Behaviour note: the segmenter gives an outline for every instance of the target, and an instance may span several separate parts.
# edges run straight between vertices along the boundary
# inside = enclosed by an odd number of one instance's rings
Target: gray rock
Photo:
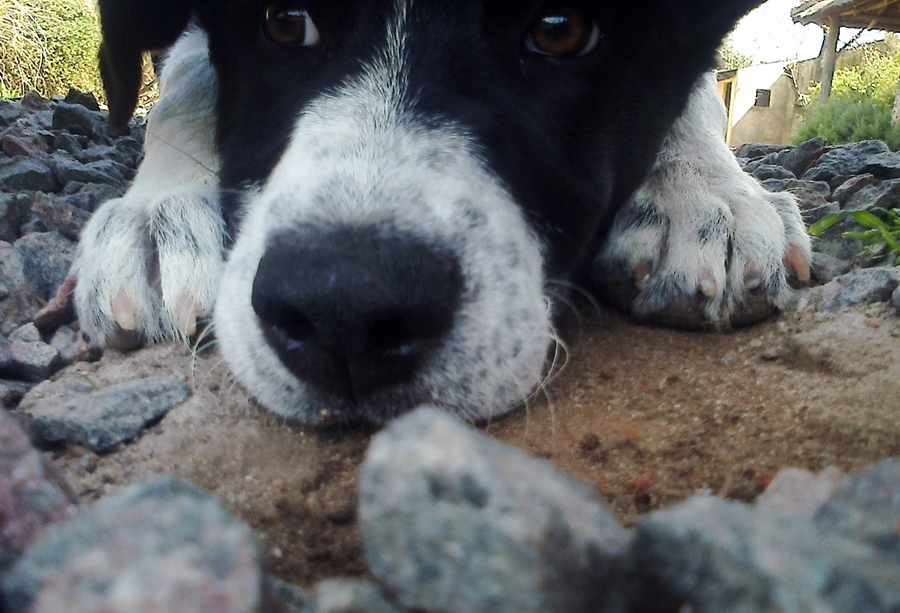
[[[0,336],[0,375],[5,376],[12,376],[14,368],[13,356],[10,350],[9,343],[7,339]]]
[[[851,306],[891,301],[894,292],[900,284],[900,268],[879,267],[852,271],[846,274],[835,278],[825,285],[807,290],[805,294],[810,307],[819,312],[836,312]]]
[[[832,202],[828,202],[823,200],[817,204],[811,200],[799,200],[801,211],[801,216],[805,224],[808,226],[818,221],[827,215],[839,212],[839,208],[837,204]]]
[[[797,146],[778,152],[775,156],[773,162],[778,165],[783,167],[796,176],[802,176],[810,166],[826,152],[827,148],[827,141],[823,138],[817,137],[804,142]]]
[[[40,221],[49,232],[55,232],[72,241],[77,241],[81,230],[91,215],[88,211],[69,203],[68,199],[61,198],[48,194],[37,194],[31,208],[31,214]]]
[[[29,343],[37,343],[42,342],[40,331],[38,329],[33,323],[29,322],[16,330],[9,336],[9,341],[17,341]]]
[[[138,165],[143,156],[143,129],[137,130],[132,130],[132,135],[117,139],[115,143],[115,147],[126,164],[133,168],[137,168]]]
[[[20,118],[24,113],[22,105],[16,102],[8,100],[0,100],[0,127],[8,127]]]
[[[862,187],[847,200],[844,209],[853,211],[862,210],[869,210],[875,207],[890,208],[896,208],[900,202],[900,179],[892,179],[882,182],[878,182]]]
[[[794,181],[789,181],[784,190],[796,195],[802,207],[805,204],[808,208],[819,206],[831,198],[831,190],[827,183],[819,181],[812,181],[796,180]]]
[[[0,243],[0,300],[0,333],[7,336],[20,326],[28,322],[31,318],[41,307],[41,300],[26,278],[22,260],[18,252],[6,243]]]
[[[75,159],[83,164],[88,164],[99,161],[110,160],[123,163],[118,149],[114,147],[105,145],[98,145],[84,150],[74,155]]]
[[[65,98],[65,102],[69,104],[79,104],[91,111],[96,112],[100,112],[100,107],[94,95],[89,92],[87,93],[81,92],[73,88],[70,88]]]
[[[25,395],[35,386],[32,383],[19,381],[0,379],[0,404],[7,408],[13,408],[17,406]]]
[[[792,172],[778,165],[768,164],[760,164],[753,169],[752,173],[758,180],[762,181],[772,179],[791,179],[796,178]]]
[[[28,438],[16,421],[6,410],[0,409],[0,577],[27,548],[34,544],[49,525],[69,520],[77,514],[76,498],[57,470],[39,452],[32,448]]]
[[[63,132],[58,135],[54,143],[54,148],[56,151],[65,152],[73,155],[83,150],[83,147],[76,136]]]
[[[900,609],[900,568],[874,549],[842,537],[822,533],[807,523],[757,511],[746,505],[711,497],[693,498],[668,510],[644,515],[638,521],[632,550],[635,566],[649,578],[659,580],[666,589],[696,610],[706,613],[781,613],[838,612],[894,613]]]
[[[863,174],[846,180],[841,186],[834,190],[831,199],[839,204],[841,208],[845,208],[850,199],[862,189],[874,183],[875,179],[873,175],[869,174]]]
[[[892,295],[891,302],[894,307],[900,315],[900,286],[895,290]]]
[[[47,529],[38,543],[20,559],[0,583],[7,613],[97,613],[124,613],[152,611],[188,613],[226,612],[231,613],[252,613],[264,611],[263,551],[249,527],[229,513],[210,495],[185,482],[169,477],[161,477],[126,489],[116,496],[105,498],[70,522]]]
[[[893,179],[900,178],[900,153],[890,152],[875,155],[870,157],[862,169],[862,172],[871,174],[880,179]]]
[[[82,347],[80,334],[67,325],[63,325],[55,331],[50,341],[49,345],[58,351],[61,360],[65,364],[70,364],[76,361],[82,354]]]
[[[20,103],[23,108],[32,111],[40,111],[49,109],[48,101],[43,98],[39,93],[31,91],[25,94],[21,100]]]
[[[374,439],[361,472],[360,501],[358,521],[372,575],[401,608],[434,612],[506,612],[525,613],[534,611],[601,612],[623,610],[624,554],[629,537],[594,489],[563,474],[549,464],[506,447],[470,429],[445,412],[430,407],[420,409],[396,421]]]
[[[317,585],[313,592],[313,605],[312,612],[317,613],[400,613],[400,609],[389,603],[374,584],[368,581],[356,579],[328,580]]]
[[[109,387],[87,394],[75,395],[67,402],[54,406],[37,405],[29,411],[33,418],[33,434],[39,440],[49,443],[63,441],[81,444],[96,452],[105,451],[122,442],[131,440],[150,424],[164,417],[171,408],[185,401],[190,394],[189,385],[178,379],[159,377],[151,377]]]
[[[0,141],[0,149],[6,155],[10,157],[20,156],[33,157],[45,161],[49,158],[49,147],[44,139],[36,135],[30,135],[26,137],[22,137],[12,134],[5,134]]]
[[[45,380],[60,369],[63,365],[59,352],[53,347],[42,342],[28,342],[16,340],[9,343],[9,351],[12,358],[11,376],[16,379],[35,383]]]
[[[31,205],[31,199],[27,196],[23,194],[0,194],[0,240],[12,243],[18,238],[20,225],[25,222],[28,218]]]
[[[109,160],[102,160],[84,164],[70,158],[57,155],[53,157],[55,177],[59,184],[64,186],[71,182],[108,184],[119,187],[127,186],[129,179],[122,170],[126,168],[122,164]]]
[[[761,158],[771,154],[780,152],[790,148],[788,146],[780,145],[775,145],[756,143],[748,143],[738,147],[735,152],[736,157],[754,159]]]
[[[99,131],[103,120],[99,113],[94,112],[86,108],[80,104],[72,104],[65,102],[59,102],[53,112],[52,125],[53,129],[58,130],[66,130],[72,134],[81,135],[92,137]]]
[[[846,479],[817,511],[814,520],[815,525],[824,532],[839,534],[875,547],[900,564],[900,457],[886,460],[866,467]]]
[[[835,467],[830,467],[817,474],[805,470],[790,468],[780,471],[761,495],[755,500],[755,505],[758,509],[782,517],[811,522],[817,510],[826,501],[845,478],[845,474]]]
[[[35,159],[26,157],[17,157],[0,164],[0,191],[9,192],[34,191],[54,191],[58,186],[53,171],[46,165]]]
[[[303,589],[275,578],[276,577],[269,576],[266,581],[266,587],[270,602],[276,603],[275,610],[279,613],[315,613],[309,596]]]
[[[26,235],[17,240],[14,245],[15,250],[20,256],[25,277],[36,293],[45,301],[50,300],[56,289],[66,277],[74,257],[75,249],[75,243],[57,232],[43,232]]]
[[[828,200],[831,196],[831,189],[828,183],[820,181],[809,181],[787,178],[789,179],[770,179],[762,181],[762,185],[769,191],[776,192],[787,191],[804,193],[806,192],[818,195]]]
[[[814,279],[823,284],[830,282],[835,278],[851,271],[851,264],[844,260],[838,259],[826,253],[814,251],[811,266],[811,271]]]
[[[63,198],[64,202],[90,213],[94,212],[100,205],[110,199],[122,196],[125,192],[125,187],[117,185],[93,184],[87,184],[82,186],[74,193]]]
[[[889,147],[881,141],[869,140],[842,146],[825,153],[800,177],[805,180],[814,180],[829,181],[838,176],[849,176],[861,174],[869,159],[876,155],[890,152]]]

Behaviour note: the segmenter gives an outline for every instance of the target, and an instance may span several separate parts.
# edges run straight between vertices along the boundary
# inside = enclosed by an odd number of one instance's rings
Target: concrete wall
[[[819,80],[820,64],[818,58],[794,63],[784,62],[754,66],[723,75],[729,78],[720,81],[719,91],[724,101],[725,84],[731,80],[732,99],[729,110],[729,127],[726,140],[732,148],[748,142],[776,144],[790,144],[798,126],[802,121],[805,108],[800,104],[801,96],[807,96],[810,85]],[[843,51],[838,56],[837,69],[860,64],[867,53],[876,50],[895,53],[900,47],[897,36],[890,36],[884,41]],[[754,106],[757,88],[771,90],[770,106],[766,108]]]
[[[755,66],[738,70],[734,81],[728,144],[734,146],[748,142],[759,142],[775,144],[785,144],[790,142],[793,133],[794,109],[797,99],[797,95],[791,80],[785,73],[786,63],[778,63]],[[769,90],[769,107],[755,106],[758,90]]]

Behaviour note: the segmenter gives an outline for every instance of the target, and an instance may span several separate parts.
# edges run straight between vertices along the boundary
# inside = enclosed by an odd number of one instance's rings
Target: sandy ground
[[[767,324],[723,334],[693,333],[639,326],[610,311],[573,325],[565,370],[523,408],[485,428],[492,436],[551,461],[568,472],[595,485],[625,524],[632,524],[640,513],[671,504],[702,490],[743,500],[754,499],[778,470],[790,466],[818,470],[833,464],[846,471],[887,456],[900,456],[900,318],[883,304],[832,315],[787,315]],[[126,355],[109,353],[99,364],[75,366],[36,390],[25,403],[47,402],[88,385],[103,386],[139,377],[170,373],[188,380],[195,394],[139,439],[101,457],[75,446],[51,451],[81,495],[89,501],[148,475],[163,472],[178,474],[213,492],[255,528],[270,550],[276,575],[305,587],[324,577],[358,574],[366,570],[354,520],[356,476],[371,432],[307,432],[264,413],[232,382],[214,350],[194,357],[182,347],[165,346]]]

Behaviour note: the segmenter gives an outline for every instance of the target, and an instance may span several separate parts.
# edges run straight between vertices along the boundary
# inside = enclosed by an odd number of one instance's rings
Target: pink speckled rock
[[[55,467],[31,446],[28,438],[16,421],[7,411],[0,409],[0,573],[4,570],[28,547],[38,539],[48,525],[63,522],[77,515],[76,498]]]

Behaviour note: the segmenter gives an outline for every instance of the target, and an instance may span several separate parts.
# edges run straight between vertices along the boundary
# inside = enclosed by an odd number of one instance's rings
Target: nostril
[[[316,330],[312,322],[298,311],[292,310],[286,310],[275,320],[270,321],[270,325],[274,328],[276,332],[283,335],[290,341],[297,343],[302,343],[310,340],[315,336]]]
[[[446,331],[449,326],[445,324],[444,318],[434,314],[396,314],[381,318],[371,325],[366,334],[366,343],[376,354],[386,357],[405,357],[421,351],[427,344],[438,341]]]

